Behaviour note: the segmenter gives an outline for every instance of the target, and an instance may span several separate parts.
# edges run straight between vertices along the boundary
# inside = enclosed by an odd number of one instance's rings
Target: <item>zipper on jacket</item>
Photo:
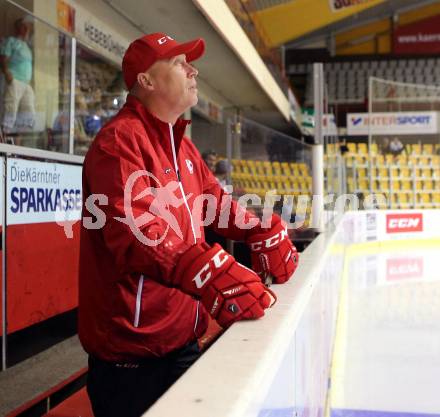
[[[135,312],[134,323],[134,327],[138,327],[139,325],[140,314],[142,297],[143,285],[144,279],[144,275],[141,275],[139,279],[137,292],[136,301]]]
[[[174,142],[174,137],[172,127],[173,126],[169,123],[168,122],[169,127],[170,139],[172,148],[174,164],[177,177],[179,181],[179,185],[184,201],[184,203],[186,207],[189,214],[192,232],[193,233],[194,243],[196,243],[196,235],[192,217],[190,209],[186,199],[185,193],[183,187],[181,180],[180,172],[178,167],[176,154]]]
[[[199,319],[199,309],[200,301],[197,301],[196,316],[194,327],[193,331],[196,336],[197,336],[197,335],[196,331]]]

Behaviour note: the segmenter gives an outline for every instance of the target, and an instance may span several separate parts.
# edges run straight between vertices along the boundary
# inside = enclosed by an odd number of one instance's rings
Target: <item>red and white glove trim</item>
[[[252,267],[266,285],[270,285],[272,280],[276,283],[283,283],[289,280],[292,276],[297,267],[299,258],[297,250],[290,240],[287,229],[283,224],[279,216],[273,215],[274,224],[272,228],[268,230],[260,229],[246,240],[250,248],[251,252]]]

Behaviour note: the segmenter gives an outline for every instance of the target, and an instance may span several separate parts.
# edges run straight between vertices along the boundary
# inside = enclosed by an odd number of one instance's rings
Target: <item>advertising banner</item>
[[[439,132],[438,119],[438,112],[429,111],[425,112],[407,112],[385,113],[347,113],[347,135],[354,136],[360,135],[366,137],[369,133],[369,129],[371,129],[371,134],[378,135],[391,135],[434,134]]]
[[[8,157],[6,168],[6,198],[7,232],[6,246],[7,278],[7,331],[11,333],[77,307],[78,290],[79,229],[82,203],[81,166],[76,166],[57,163],[49,163]]]
[[[393,37],[393,54],[427,54],[431,55],[440,53],[440,14],[432,17],[410,24],[399,27],[394,30]]]
[[[57,20],[58,26],[67,31],[73,34],[75,27],[75,9],[69,4],[62,0],[57,0]]]
[[[388,234],[393,233],[402,233],[423,232],[423,217],[422,213],[391,213],[386,215],[386,231]]]
[[[65,219],[72,220],[79,220],[81,216],[82,195],[81,175],[82,167],[78,166],[49,163],[18,159],[7,159],[7,217],[8,225],[55,222]]]
[[[74,2],[75,12],[75,18],[74,22],[75,28],[75,34],[79,40],[87,44],[105,57],[119,65],[121,64],[124,53],[129,44],[129,40],[125,38],[115,30],[115,27],[105,23],[98,17],[92,14],[85,8],[76,2]]]
[[[377,3],[376,1],[372,0],[329,0],[330,8],[333,12],[338,12],[353,7],[353,6],[366,5],[369,3]]]
[[[305,134],[310,135],[314,135],[315,121],[314,108],[304,108],[302,111],[302,120],[301,125]],[[323,114],[322,123],[322,131],[324,136],[337,136],[338,134],[335,116],[332,114]]]

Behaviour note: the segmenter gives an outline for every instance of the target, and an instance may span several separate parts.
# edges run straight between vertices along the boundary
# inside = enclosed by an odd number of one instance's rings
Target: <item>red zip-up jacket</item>
[[[238,240],[246,239],[246,231],[235,226],[234,218],[239,206],[226,195],[190,140],[183,135],[188,122],[179,118],[174,126],[156,119],[134,96],[129,95],[123,108],[97,135],[85,158],[83,169],[83,199],[90,202],[84,205],[81,230],[79,293],[79,337],[85,350],[96,357],[110,361],[130,361],[145,357],[160,356],[179,348],[203,334],[207,325],[207,313],[201,303],[177,288],[172,288],[168,285],[175,266],[182,255],[191,245],[205,241],[201,220],[205,217],[207,204],[199,196],[206,194],[215,214],[212,227],[223,236]],[[161,242],[152,246],[147,239]],[[219,222],[227,225],[227,229],[219,227]],[[127,181],[134,186],[126,188]],[[246,219],[253,215],[246,213]]]

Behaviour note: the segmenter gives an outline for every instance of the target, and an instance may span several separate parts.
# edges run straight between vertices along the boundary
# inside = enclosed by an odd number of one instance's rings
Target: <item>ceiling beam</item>
[[[384,2],[384,0],[365,0],[359,4],[343,8],[339,10],[332,8],[331,4],[339,2],[336,0],[313,0],[313,7],[310,0],[296,0],[288,3],[276,6],[252,13],[251,16],[254,21],[256,27],[263,31],[262,38],[268,40],[268,47],[276,47],[293,40],[310,32],[338,21],[367,9],[378,5]]]

